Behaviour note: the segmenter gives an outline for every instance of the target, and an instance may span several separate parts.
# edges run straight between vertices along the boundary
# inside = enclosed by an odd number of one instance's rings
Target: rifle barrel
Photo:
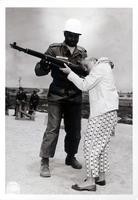
[[[27,48],[23,48],[19,46],[18,47],[16,42],[13,42],[13,44],[10,44],[11,48],[21,51],[32,56],[37,57],[41,59],[45,59],[47,61],[60,66],[63,67],[64,67],[64,63],[65,63],[71,68],[77,69],[79,66],[79,65],[74,64],[70,62],[66,61],[63,60],[55,57],[52,57],[52,56],[41,53]]]
[[[26,53],[35,57],[37,57],[41,59],[45,59],[45,54],[39,52],[29,49],[24,49],[24,53]]]

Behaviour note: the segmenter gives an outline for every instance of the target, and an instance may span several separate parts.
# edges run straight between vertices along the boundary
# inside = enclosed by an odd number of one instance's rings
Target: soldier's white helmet
[[[64,29],[64,31],[74,32],[72,33],[80,34],[81,36],[82,32],[81,27],[81,23],[78,19],[70,18],[70,19],[66,21]]]

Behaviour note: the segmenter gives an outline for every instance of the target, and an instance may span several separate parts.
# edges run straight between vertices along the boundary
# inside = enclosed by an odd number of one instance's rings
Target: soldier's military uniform
[[[81,112],[82,92],[71,82],[67,79],[65,74],[59,70],[59,66],[55,66],[49,65],[45,63],[41,60],[35,67],[35,72],[37,76],[41,76],[46,75],[51,71],[51,75],[53,79],[48,92],[48,120],[47,127],[44,134],[40,153],[40,157],[45,158],[53,157],[55,153],[55,150],[58,138],[61,120],[64,115],[64,121],[66,134],[65,139],[65,152],[69,155],[73,156],[77,153],[80,140],[81,136],[80,134],[81,124]],[[85,49],[79,46],[76,46],[73,53],[71,54],[69,49],[65,43],[51,44],[45,54],[56,57],[58,56],[67,57],[69,62],[79,65],[79,67],[72,69],[76,73],[81,76],[85,76],[86,73],[80,64],[80,61],[86,57],[87,53]]]
[[[30,98],[29,105],[29,112],[27,113],[32,114],[36,111],[36,110],[39,103],[39,99],[40,100],[39,96],[38,96],[36,91],[33,91],[33,92]]]
[[[17,118],[18,116],[18,115],[20,112],[20,110],[25,111],[26,110],[27,96],[23,89],[24,88],[19,88],[19,90],[16,95],[16,104],[15,113]],[[24,116],[22,112],[21,115],[22,118]]]

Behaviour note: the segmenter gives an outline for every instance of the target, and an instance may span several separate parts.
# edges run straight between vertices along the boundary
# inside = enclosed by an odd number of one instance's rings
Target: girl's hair
[[[98,61],[98,59],[94,57],[87,57],[86,56],[85,61],[96,62]]]
[[[114,64],[109,58],[105,57],[102,57],[98,59],[97,63],[101,63],[102,62],[110,64],[112,70],[114,68]]]
[[[87,73],[89,71],[88,66],[91,62],[94,62],[94,65],[98,60],[98,59],[94,57],[86,57],[85,59],[81,61],[82,67]]]
[[[97,64],[101,63],[102,62],[110,64],[112,70],[114,68],[114,64],[110,59],[106,57],[102,57],[98,59],[94,57],[86,57],[82,62],[82,64],[86,65],[84,64],[86,64],[87,67],[87,64],[85,63],[90,62],[93,62]]]

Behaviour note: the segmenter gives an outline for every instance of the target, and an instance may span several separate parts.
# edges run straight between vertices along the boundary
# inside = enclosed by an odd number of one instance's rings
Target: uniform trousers
[[[79,144],[81,137],[80,130],[81,132],[81,104],[65,103],[49,103],[48,106],[48,118],[47,125],[46,129],[44,133],[42,144],[41,143],[40,157],[46,158],[53,157],[55,153],[57,143],[59,134],[60,126],[62,118],[63,116],[64,118],[64,124],[66,135],[65,134],[64,147],[65,151],[68,155],[73,156],[77,153]]]
[[[109,144],[110,140],[112,131],[117,123],[117,111],[111,111],[109,112],[108,112],[90,119],[89,119],[87,127],[87,129],[84,140],[84,154],[86,169],[87,177],[98,177],[100,172],[107,172],[105,171],[109,170],[108,154]]]

